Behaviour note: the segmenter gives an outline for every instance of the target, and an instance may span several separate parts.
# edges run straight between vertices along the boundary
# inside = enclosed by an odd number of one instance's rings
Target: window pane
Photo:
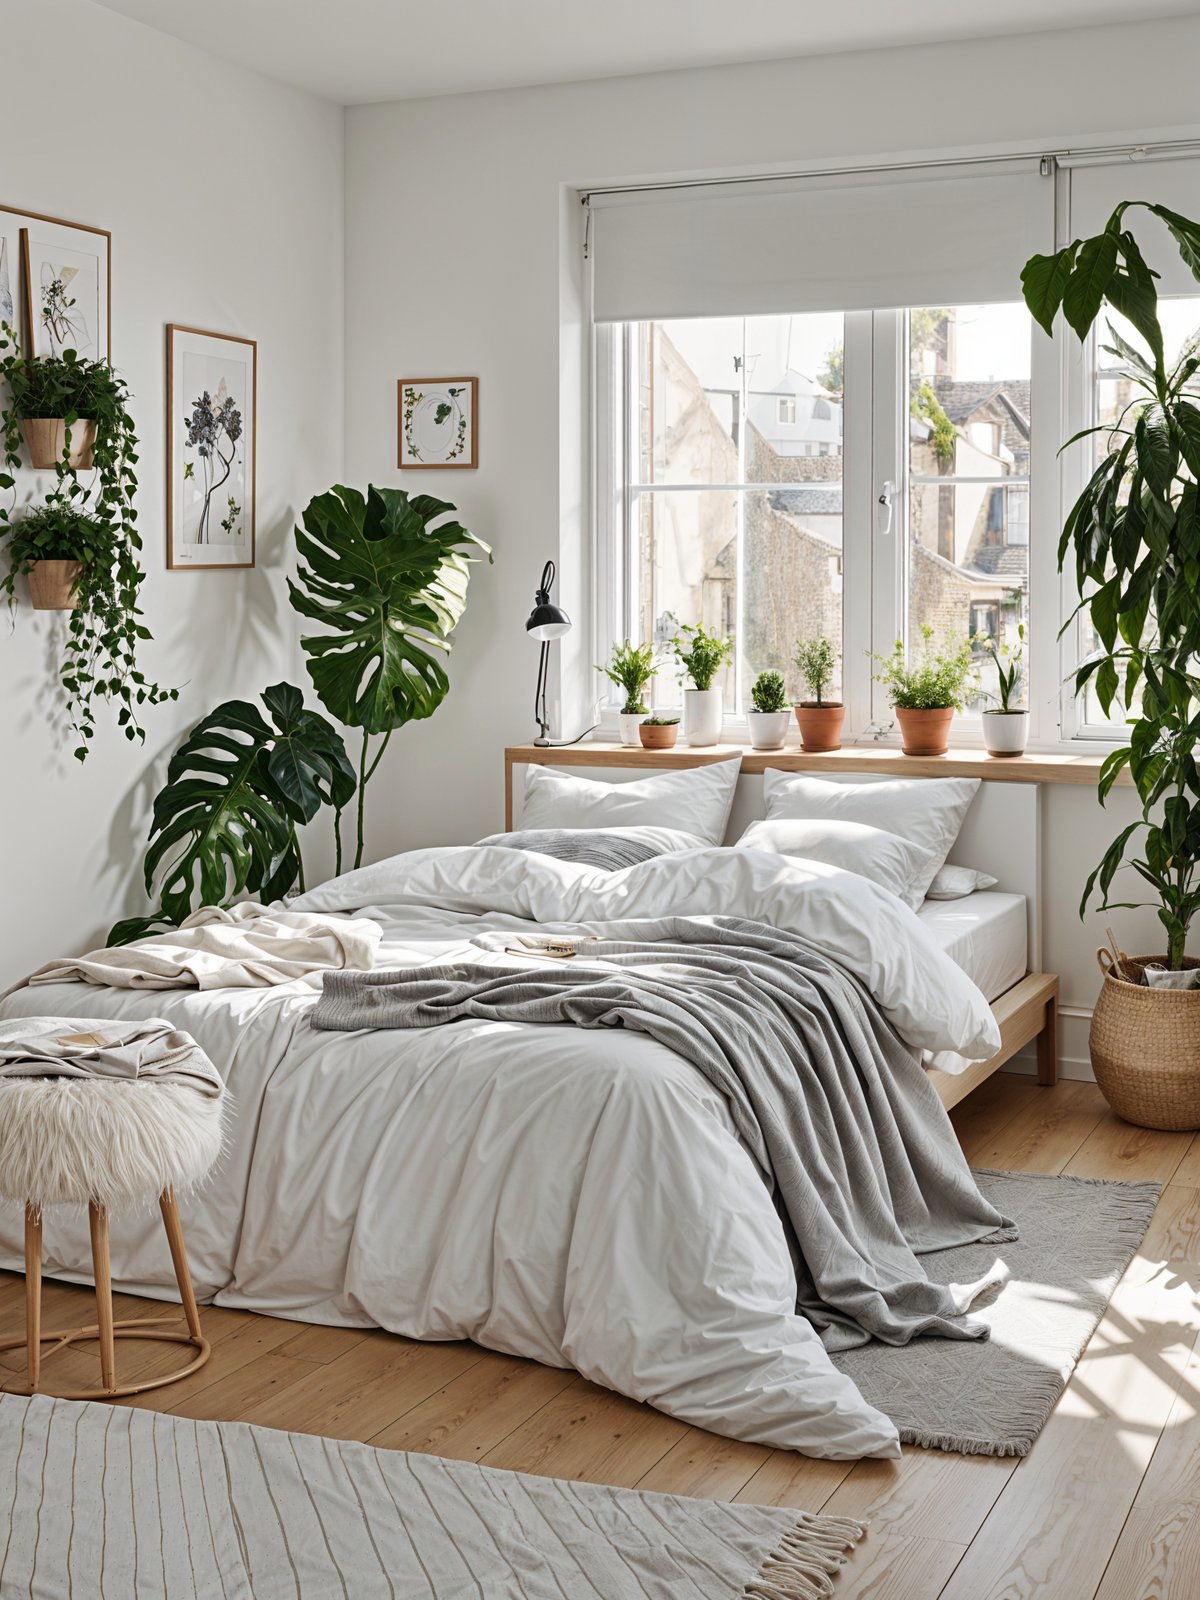
[[[823,634],[842,649],[842,362],[844,319],[840,314],[689,320],[633,326],[630,398],[636,433],[635,478],[628,489],[632,605],[630,631],[663,645],[679,623],[698,623],[736,635],[737,656],[722,678],[729,712],[742,711],[755,675],[769,667],[783,672],[795,697],[802,692],[792,664],[796,637]],[[658,704],[678,704],[678,686],[667,673],[657,686]]]
[[[954,643],[976,633],[1013,648],[1021,625],[1028,629],[1031,322],[1023,304],[916,308],[909,312],[909,496],[906,586],[908,640],[919,639],[922,626],[932,627],[937,642]],[[984,691],[995,694],[997,670],[981,647],[978,656]],[[980,696],[970,709],[976,713],[990,701]]]

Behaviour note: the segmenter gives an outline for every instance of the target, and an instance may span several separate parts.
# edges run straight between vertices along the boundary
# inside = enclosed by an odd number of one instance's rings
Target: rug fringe
[[[743,1600],[823,1600],[834,1593],[833,1576],[844,1563],[847,1553],[865,1536],[865,1525],[849,1519],[821,1517],[801,1512],[793,1527],[763,1561],[757,1576],[743,1589]]]

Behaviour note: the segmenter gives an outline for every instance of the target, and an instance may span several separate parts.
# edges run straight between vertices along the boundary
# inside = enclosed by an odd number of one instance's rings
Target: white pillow
[[[939,869],[926,893],[926,898],[934,900],[953,900],[965,897],[978,890],[985,890],[995,887],[999,879],[971,868],[952,865],[945,865]]]
[[[613,783],[580,777],[564,769],[532,765],[527,768],[524,801],[520,822],[521,829],[594,829],[645,826],[674,829],[697,836],[702,845],[719,846],[724,837],[739,771],[740,757],[696,768],[658,774],[641,780]]]
[[[821,862],[860,875],[899,897],[912,911],[918,909],[937,870],[936,853],[886,830],[855,822],[834,820],[772,819],[751,823],[734,848],[751,849]]]
[[[838,783],[768,768],[764,773],[764,796],[768,819],[840,820],[860,823],[894,833],[936,854],[935,871],[943,865],[956,839],[970,805],[979,788],[979,779],[907,779]]]

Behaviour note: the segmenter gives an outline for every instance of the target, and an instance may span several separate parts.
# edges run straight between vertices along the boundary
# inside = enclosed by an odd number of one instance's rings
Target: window
[[[765,668],[781,670],[795,699],[803,692],[792,661],[796,638],[823,634],[844,657],[834,692],[847,700],[855,732],[886,732],[894,718],[871,674],[870,651],[887,652],[897,637],[915,637],[925,623],[946,643],[979,634],[1010,644],[1029,617],[1030,321],[1022,305],[927,307],[892,313],[829,313],[628,323],[603,332],[623,448],[608,492],[620,580],[608,636],[653,640],[662,656],[680,624],[698,624],[735,635],[736,654],[722,675],[727,716],[744,715],[752,679]],[[681,686],[669,668],[652,685],[656,707],[679,706]],[[881,482],[905,483],[886,516],[878,505]],[[994,689],[995,667],[980,651],[980,677]]]
[[[813,316],[700,319],[624,325],[620,343],[628,474],[617,487],[624,524],[626,612],[614,635],[654,641],[662,654],[680,624],[698,624],[735,635],[736,655],[721,677],[729,712],[741,713],[755,675],[772,667],[791,677],[795,637],[821,632],[840,643],[842,635],[842,317],[833,313]],[[679,704],[679,685],[665,672],[653,685],[656,706]]]
[[[908,638],[928,624],[939,641],[984,634],[998,646],[1016,647],[1020,629],[1029,627],[1029,517],[1031,320],[1022,303],[977,306],[915,308],[908,313],[909,431],[909,522],[907,548]],[[976,716],[999,685],[991,654],[976,651],[983,693],[969,709]]]

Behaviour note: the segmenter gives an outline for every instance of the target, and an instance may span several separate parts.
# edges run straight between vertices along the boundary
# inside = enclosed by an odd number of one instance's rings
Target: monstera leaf
[[[110,930],[109,944],[123,944],[161,924],[179,925],[197,904],[218,904],[247,891],[268,902],[281,896],[304,876],[296,827],[312,820],[323,805],[331,805],[338,814],[355,793],[356,779],[340,735],[324,717],[304,708],[302,691],[284,682],[265,690],[262,697],[271,722],[249,701],[224,702],[201,721],[179,747],[168,765],[167,782],[154,801],[150,842],[145,861],[145,880],[148,893],[162,870],[159,912],[152,917],[126,919]]]
[[[388,734],[395,726],[432,715],[448,691],[449,681],[438,655],[448,653],[452,631],[464,612],[472,557],[459,548],[473,545],[491,557],[490,548],[449,515],[456,508],[431,496],[410,497],[401,490],[369,487],[366,498],[355,489],[339,486],[311,500],[295,533],[301,563],[296,584],[288,580],[291,603],[300,614],[323,625],[329,631],[301,638],[310,675],[323,705],[344,725],[361,728],[366,735]]]

